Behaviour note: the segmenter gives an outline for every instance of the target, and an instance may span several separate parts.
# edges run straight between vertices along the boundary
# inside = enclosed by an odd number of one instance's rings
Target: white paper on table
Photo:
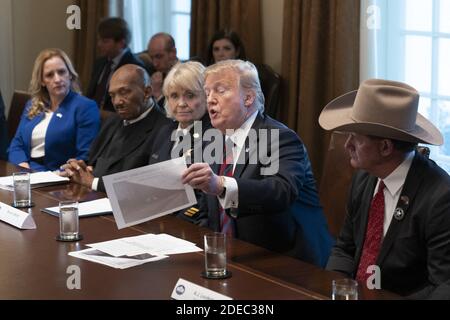
[[[83,217],[94,216],[108,213],[112,213],[112,208],[110,202],[108,198],[103,198],[99,199],[90,201],[82,202],[78,204],[78,213],[79,217]],[[59,206],[54,206],[56,207],[51,207],[40,210],[55,216],[59,216]]]
[[[129,256],[133,256],[148,253],[154,255],[166,255],[196,252],[202,251],[202,249],[198,247],[193,243],[182,239],[177,238],[167,234],[146,234],[138,236],[122,238],[108,241],[90,244],[86,245],[90,247],[106,253],[114,257]]]
[[[132,267],[150,262],[157,261],[167,258],[169,256],[159,255],[155,256],[150,254],[137,255],[133,257],[113,257],[105,253],[92,248],[88,248],[80,251],[69,252],[68,255],[78,258],[98,263],[119,269],[124,269]]]
[[[166,215],[179,210],[189,207],[197,203],[195,195],[191,186],[182,184],[181,179],[182,172],[187,168],[184,158],[178,158],[110,175],[103,177],[105,188],[111,203],[116,223],[119,229],[131,226]]]
[[[30,182],[31,188],[41,187],[61,183],[69,182],[69,178],[60,176],[50,171],[44,172],[38,172],[30,173]],[[6,176],[4,177],[0,177],[0,189],[8,190],[9,191],[13,191],[13,176]]]

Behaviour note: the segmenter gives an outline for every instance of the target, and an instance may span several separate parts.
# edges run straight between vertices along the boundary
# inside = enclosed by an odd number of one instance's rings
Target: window
[[[363,0],[361,19],[361,44],[365,47],[361,49],[361,80],[373,77],[400,81],[410,84],[420,92],[419,112],[439,128],[444,136],[445,144],[439,147],[431,147],[431,157],[442,167],[450,173],[450,25],[450,0],[383,0],[379,1],[371,0]]]
[[[124,12],[125,18],[129,24],[132,32],[132,41],[130,47],[133,52],[140,52],[146,50],[148,42],[152,35],[158,32],[166,32],[172,35],[175,40],[177,48],[178,56],[181,60],[185,60],[189,59],[189,44],[191,0],[124,0]]]

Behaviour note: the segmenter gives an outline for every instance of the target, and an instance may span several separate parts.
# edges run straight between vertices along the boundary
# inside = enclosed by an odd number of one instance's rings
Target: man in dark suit
[[[64,175],[69,176],[73,181],[100,191],[105,191],[102,176],[147,165],[154,139],[160,128],[171,122],[162,114],[151,96],[150,78],[144,69],[135,65],[125,65],[116,71],[112,76],[109,88],[109,93],[117,114],[110,116],[104,123],[98,136],[91,145],[88,165],[80,160],[70,159],[67,164],[63,166],[65,170]]]
[[[97,44],[100,54],[100,58],[95,61],[89,85],[86,94],[86,96],[96,101],[101,110],[110,111],[115,111],[108,93],[108,85],[112,74],[123,65],[130,64],[134,64],[143,67],[143,62],[133,55],[128,47],[131,40],[131,34],[127,22],[121,18],[114,17],[112,18],[106,18],[101,21],[98,26],[98,40]]]
[[[363,82],[358,90],[346,94],[330,102],[321,113],[319,123],[324,129],[344,131],[350,134],[345,146],[350,156],[351,166],[360,170],[354,176],[351,187],[345,223],[327,265],[327,269],[342,272],[357,279],[364,287],[386,289],[411,298],[425,299],[437,286],[450,279],[450,176],[436,164],[415,151],[417,143],[423,143],[439,145],[443,143],[442,135],[435,126],[418,113],[419,93],[413,88],[401,82],[372,79]]]
[[[226,138],[225,164],[212,164],[205,153],[204,158],[207,163],[194,163],[183,174],[182,181],[206,193],[204,205],[207,207],[209,227],[216,230],[269,249],[296,257],[315,264],[323,266],[327,261],[332,243],[319,201],[310,164],[305,146],[294,132],[282,124],[263,114],[264,100],[255,66],[249,62],[238,60],[226,60],[207,68],[205,74],[205,90],[207,98],[207,106],[213,128],[219,129],[220,137],[215,141],[221,145],[222,133]],[[269,159],[263,159],[260,152],[265,149]],[[264,139],[262,132],[268,133],[268,139]]]

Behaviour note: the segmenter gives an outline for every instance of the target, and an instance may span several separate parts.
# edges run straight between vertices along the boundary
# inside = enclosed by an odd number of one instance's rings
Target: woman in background
[[[78,81],[78,75],[74,69],[72,64],[65,52],[59,49],[45,49],[38,56],[35,61],[29,88],[31,96],[24,109],[18,128],[9,148],[9,161],[20,166],[37,171],[56,170],[70,158],[87,160],[89,148],[92,141],[98,133],[100,122],[98,107],[94,101],[80,95],[80,89]]]
[[[230,30],[224,29],[225,30],[220,30],[215,34],[211,40],[208,48],[207,61],[207,65],[211,65],[222,60],[233,59],[247,60],[244,46],[236,32]]]

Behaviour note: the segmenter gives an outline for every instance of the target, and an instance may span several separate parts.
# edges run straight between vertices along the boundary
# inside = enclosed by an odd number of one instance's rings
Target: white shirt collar
[[[402,188],[406,179],[408,173],[413,161],[415,152],[413,151],[408,153],[404,161],[390,174],[386,177],[383,181],[387,189],[392,196],[395,196]]]
[[[181,128],[180,123],[178,125],[177,132],[181,131],[183,136],[188,134],[191,129],[194,125],[193,123],[185,128]]]
[[[240,151],[244,145],[249,132],[259,112],[258,110],[251,115],[249,117],[241,126],[241,127],[236,130],[232,131],[233,130],[227,130],[226,135],[225,134],[226,139],[231,139],[231,140],[237,147]],[[228,133],[232,133],[233,134],[229,135],[228,134]]]
[[[145,111],[138,117],[134,119],[130,120],[123,120],[123,125],[126,126],[133,124],[143,119],[150,113],[154,106],[153,99],[150,99],[151,102],[152,100],[150,107]]]

